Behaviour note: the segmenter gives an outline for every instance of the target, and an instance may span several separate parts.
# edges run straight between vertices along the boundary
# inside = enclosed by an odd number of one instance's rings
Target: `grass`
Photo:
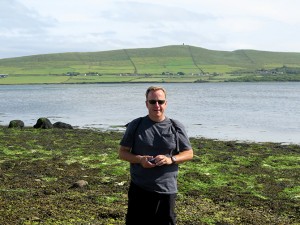
[[[48,76],[42,75],[30,75],[24,76],[12,75],[8,77],[0,80],[0,84],[43,84],[63,83],[67,83],[69,79],[69,77],[65,76],[56,76],[46,75]]]
[[[0,127],[0,223],[7,224],[123,224],[127,205],[127,194],[129,179],[129,164],[118,159],[117,151],[122,133],[118,132],[101,132],[96,130],[82,129],[75,129],[71,130],[59,129],[40,130],[32,128],[16,129],[9,129],[5,127]],[[300,208],[300,145],[282,145],[278,143],[240,143],[232,141],[221,141],[205,139],[192,138],[191,142],[196,156],[192,161],[180,165],[178,198],[176,208],[178,219],[178,225],[203,224],[253,224],[257,225],[266,224],[299,224],[300,218],[299,212]],[[69,188],[77,180],[88,180],[88,185],[83,188]]]
[[[269,52],[249,50],[225,51],[215,51],[197,47],[185,45],[176,45],[154,48],[126,49],[119,50],[98,52],[64,53],[38,55],[4,59],[0,59],[0,74],[9,74],[8,78],[0,78],[0,84],[62,83],[129,82],[148,82],[146,78],[151,77],[150,82],[182,82],[176,76],[162,78],[158,77],[164,73],[174,73],[183,72],[186,79],[183,82],[193,82],[197,81],[208,82],[241,81],[267,81],[271,80],[276,81],[300,81],[300,53]],[[258,77],[254,72],[261,69],[267,69],[269,70],[283,67],[284,66],[297,69],[298,73],[286,76],[266,76]],[[96,72],[104,76],[97,78],[93,77],[85,78],[84,75],[90,72]],[[69,72],[75,72],[81,75],[79,78],[70,78],[63,75]],[[140,75],[139,79],[119,77],[120,74]],[[200,75],[200,78],[195,79],[192,75]],[[238,77],[229,77],[232,75],[238,75]],[[111,79],[107,79],[109,74]],[[145,75],[145,79],[141,78]]]

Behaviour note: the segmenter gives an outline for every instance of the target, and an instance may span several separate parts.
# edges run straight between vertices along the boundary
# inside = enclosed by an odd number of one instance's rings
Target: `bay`
[[[39,117],[48,117],[52,123],[59,121],[68,123],[75,127],[84,128],[92,128],[104,130],[124,130],[123,125],[135,118],[147,114],[145,103],[145,90],[152,85],[159,85],[167,88],[168,107],[165,114],[171,118],[177,119],[185,125],[189,137],[202,137],[223,140],[230,140],[263,142],[300,143],[300,83],[292,82],[266,82],[264,83],[175,83],[151,84],[147,83],[135,84],[122,83],[104,84],[66,84],[44,85],[0,85],[0,124],[7,126],[11,120],[18,119],[23,120],[26,126],[33,126]]]

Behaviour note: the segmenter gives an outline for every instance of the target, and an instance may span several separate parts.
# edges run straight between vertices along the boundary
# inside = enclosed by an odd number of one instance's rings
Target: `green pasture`
[[[8,74],[9,77],[0,79],[0,84],[52,83],[93,82],[122,82],[130,81],[135,82],[207,82],[240,81],[299,81],[300,71],[300,53],[292,53],[270,52],[249,50],[225,51],[216,51],[192,46],[182,45],[153,48],[127,49],[98,52],[82,52],[49,54],[19,57],[15,58],[0,59],[0,74]],[[286,74],[289,76],[270,76],[264,74],[261,78],[255,72],[262,69],[271,70],[285,67],[294,70],[293,74]],[[75,78],[67,78],[59,77],[69,72],[74,72],[78,73],[82,76],[89,73],[97,73],[103,76],[98,78],[93,77],[85,78],[81,77]],[[182,72],[184,78],[180,78],[173,76],[160,77],[158,76],[164,74],[168,75],[171,74],[175,75]],[[190,75],[205,75],[197,80]],[[118,76],[121,75],[138,75],[138,77],[130,77]],[[231,75],[235,75],[236,79],[232,79]],[[38,75],[38,77],[30,77],[33,75]],[[50,77],[55,74],[58,77]],[[24,75],[24,79],[20,77]]]
[[[130,76],[111,75],[92,76],[85,76],[79,75],[81,76],[73,76],[69,78],[70,79],[65,82],[68,83],[105,83],[126,82],[130,82],[133,78]]]
[[[11,75],[6,78],[0,78],[0,84],[50,84],[61,83],[65,83],[68,81],[69,77],[65,76],[49,75],[31,75],[17,76]]]

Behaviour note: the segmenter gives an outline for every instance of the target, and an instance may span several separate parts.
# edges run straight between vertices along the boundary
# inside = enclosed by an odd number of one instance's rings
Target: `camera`
[[[156,164],[155,159],[156,158],[150,158],[152,159],[148,159],[148,163],[149,162],[153,164]]]

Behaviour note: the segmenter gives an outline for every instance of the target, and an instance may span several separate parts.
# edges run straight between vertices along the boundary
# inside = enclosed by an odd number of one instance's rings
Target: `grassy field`
[[[71,130],[59,129],[40,130],[32,128],[16,129],[10,129],[0,126],[0,224],[114,224],[123,225],[127,204],[127,192],[129,180],[129,164],[118,159],[117,153],[122,133],[114,132],[103,132],[85,129],[75,129]],[[195,155],[194,159],[187,163],[180,165],[178,198],[176,208],[178,219],[178,225],[224,224],[229,225],[248,224],[263,225],[300,225],[300,145],[284,145],[273,143],[243,143],[192,138],[191,140]],[[82,180],[88,181],[88,185],[82,188],[70,188],[75,181]]]
[[[49,75],[11,75],[6,78],[0,78],[0,85],[37,84],[76,84],[99,83],[165,83],[184,83],[207,82],[249,82],[272,81],[300,81],[300,74],[294,75],[289,75],[265,76],[249,74],[240,75],[232,74],[224,74],[220,75],[186,75],[182,76],[176,75],[165,76],[161,75],[153,75],[149,76],[141,75],[112,75],[90,76],[78,75],[80,76]]]
[[[75,76],[53,75],[10,75],[9,77],[0,79],[0,84],[55,84],[63,84],[70,83],[68,84],[101,83],[134,83],[138,82],[165,83],[174,83],[179,82],[183,83],[185,82],[189,83],[198,82],[223,82],[228,78],[232,79],[240,76],[229,75],[225,74],[226,75],[213,76],[205,75],[201,76],[197,75],[187,75],[183,76],[177,75],[171,75],[167,76],[161,75],[153,75],[149,76],[145,75],[119,75],[111,75],[89,76],[81,75]]]
[[[14,58],[0,59],[0,74],[8,74],[8,78],[0,78],[0,84],[67,83],[119,82],[152,82],[212,82],[235,81],[254,81],[267,80],[300,81],[300,53],[269,52],[249,50],[225,51],[215,51],[197,47],[184,45],[153,48],[127,49],[100,52],[64,53],[51,54],[28,56]],[[297,71],[291,79],[289,74],[284,76],[272,73],[272,76],[266,75],[256,74],[256,71],[261,69],[272,70],[284,67],[294,68]],[[80,73],[78,78],[71,78],[65,75],[70,72]],[[103,76],[98,77],[86,76],[85,75],[93,72]],[[178,77],[177,73],[185,73]]]

